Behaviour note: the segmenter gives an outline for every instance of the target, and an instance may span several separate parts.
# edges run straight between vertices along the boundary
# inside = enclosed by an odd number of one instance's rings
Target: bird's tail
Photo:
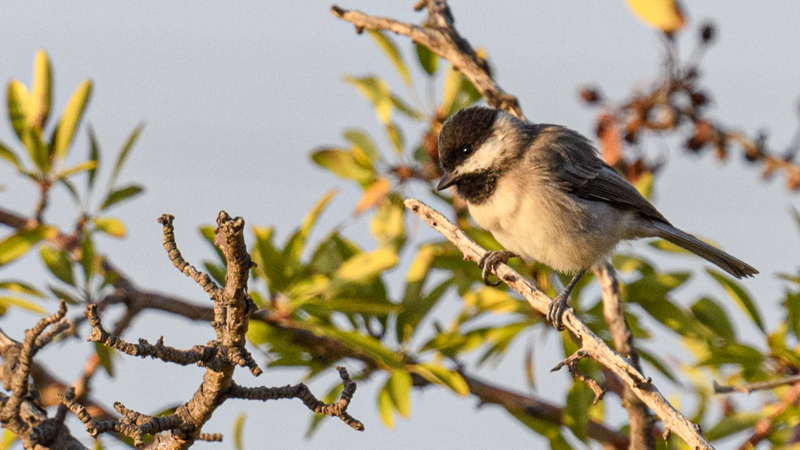
[[[760,272],[753,267],[721,250],[701,241],[693,236],[665,223],[653,221],[653,225],[659,230],[658,236],[693,253],[707,260],[737,278],[750,277]]]

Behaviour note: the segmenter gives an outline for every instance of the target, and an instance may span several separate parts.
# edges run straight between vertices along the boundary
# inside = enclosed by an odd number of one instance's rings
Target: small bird
[[[502,110],[476,106],[462,109],[445,122],[439,136],[439,155],[444,174],[436,190],[454,186],[459,196],[466,201],[470,213],[479,226],[489,231],[506,250],[487,252],[479,261],[485,284],[497,286],[487,278],[497,265],[515,257],[539,261],[558,271],[576,274],[550,306],[547,318],[558,330],[563,330],[562,317],[571,291],[586,271],[607,259],[621,241],[651,237],[662,238],[704,258],[737,278],[749,277],[759,273],[755,268],[675,227],[622,176],[600,159],[593,144],[578,132],[556,125],[527,123]]]

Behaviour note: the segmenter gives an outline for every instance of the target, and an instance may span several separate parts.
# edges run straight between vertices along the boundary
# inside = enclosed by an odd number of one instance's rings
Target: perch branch
[[[584,324],[571,308],[564,315],[564,322],[569,330],[581,341],[583,352],[611,370],[631,388],[634,393],[662,419],[666,430],[673,432],[679,436],[690,446],[701,449],[713,449],[696,426],[678,411],[664,398],[653,383],[642,375],[628,360],[612,350]],[[443,235],[462,251],[466,259],[477,263],[486,251],[469,238],[465,234],[442,215],[418,200],[409,199],[405,201],[406,207],[419,216],[437,231]],[[505,264],[501,264],[496,272],[498,277],[513,289],[522,294],[534,309],[544,315],[548,310],[552,300],[524,279],[515,271]]]

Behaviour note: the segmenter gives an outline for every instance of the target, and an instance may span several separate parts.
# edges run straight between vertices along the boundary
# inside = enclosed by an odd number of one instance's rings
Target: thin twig
[[[764,382],[760,382],[731,386],[727,386],[721,385],[714,381],[713,384],[714,393],[718,394],[736,392],[741,392],[747,394],[749,394],[754,391],[765,390],[770,390],[778,387],[800,383],[800,375],[795,375],[781,379]]]

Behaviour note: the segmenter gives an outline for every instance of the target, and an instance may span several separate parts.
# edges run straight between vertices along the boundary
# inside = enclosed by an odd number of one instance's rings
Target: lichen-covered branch
[[[198,270],[184,259],[176,244],[173,223],[175,218],[171,215],[165,214],[157,220],[162,224],[163,240],[163,245],[175,267],[187,276],[199,284],[209,295],[212,299],[217,300],[221,294],[221,290],[213,281],[210,276]]]
[[[713,448],[696,426],[678,411],[664,398],[650,379],[644,377],[628,360],[611,349],[578,318],[573,309],[569,309],[564,315],[564,322],[569,330],[580,340],[582,351],[612,371],[629,386],[635,394],[661,418],[666,430],[673,432],[679,436],[690,446],[701,449],[709,449]],[[486,251],[469,238],[459,229],[442,215],[418,200],[410,199],[405,201],[406,206],[449,240],[464,254],[465,259],[473,261],[477,263]],[[552,300],[507,265],[501,264],[496,272],[498,277],[516,291],[523,295],[532,307],[543,315],[547,313]]]
[[[317,413],[339,418],[355,430],[364,431],[364,424],[347,413],[347,409],[356,390],[356,383],[352,380],[344,367],[337,367],[343,383],[343,390],[339,400],[335,403],[326,404],[315,397],[308,387],[302,383],[293,386],[289,385],[281,387],[244,387],[233,383],[226,394],[226,398],[267,401],[271,400],[296,398],[301,400],[309,409]]]

